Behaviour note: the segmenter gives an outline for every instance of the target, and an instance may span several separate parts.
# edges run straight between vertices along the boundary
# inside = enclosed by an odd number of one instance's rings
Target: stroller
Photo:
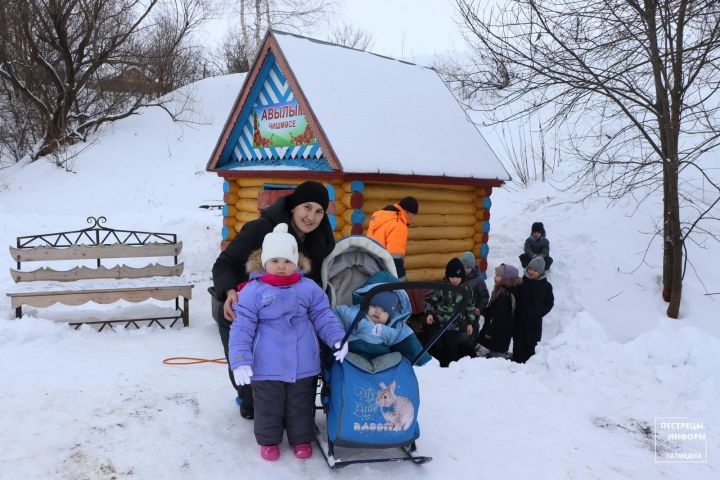
[[[444,327],[433,336],[413,361],[409,361],[398,352],[387,353],[371,359],[349,352],[343,363],[333,361],[323,362],[321,400],[326,417],[326,435],[322,436],[320,428],[316,428],[318,446],[330,468],[339,469],[352,464],[411,461],[417,465],[431,461],[432,457],[418,455],[415,442],[421,434],[417,420],[419,406],[419,389],[413,366],[461,314],[470,299],[463,288],[444,283],[428,282],[398,282],[393,258],[381,245],[366,236],[354,235],[339,240],[334,250],[324,261],[321,274],[323,285],[333,307],[339,304],[359,304],[360,308],[342,342],[348,341],[349,335],[367,313],[373,295],[385,291],[395,291],[400,298],[400,313],[409,317],[412,311],[406,290],[419,289],[448,289],[463,295],[460,304]],[[394,456],[355,455],[352,459],[342,460],[336,456],[336,447],[359,449],[401,449],[402,455]]]

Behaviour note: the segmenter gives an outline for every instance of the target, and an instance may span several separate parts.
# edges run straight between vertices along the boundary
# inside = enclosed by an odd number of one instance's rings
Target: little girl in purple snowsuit
[[[310,262],[299,254],[295,238],[287,232],[287,224],[276,225],[273,231],[264,237],[262,249],[251,254],[246,265],[251,278],[239,291],[238,304],[233,306],[236,315],[231,327],[229,342],[229,359],[235,378],[240,385],[251,384],[255,411],[254,433],[264,460],[276,460],[280,454],[279,446],[285,429],[296,458],[308,458],[312,456],[311,442],[315,436],[314,426],[316,378],[320,371],[320,350],[318,336],[328,345],[338,349],[345,332],[330,307],[327,296],[315,282],[303,276],[302,270],[308,271]],[[337,360],[342,361],[347,353],[348,346],[346,341],[334,354]]]

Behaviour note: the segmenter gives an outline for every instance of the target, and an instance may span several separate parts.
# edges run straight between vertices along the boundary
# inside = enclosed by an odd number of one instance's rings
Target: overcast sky
[[[372,41],[369,51],[395,58],[400,58],[427,65],[432,63],[433,55],[465,50],[464,41],[455,22],[454,0],[334,0],[334,14],[329,19],[329,25],[318,26],[315,31],[304,33],[308,36],[323,39],[327,39],[327,33],[339,24],[344,23],[370,34]],[[203,41],[213,45],[219,44],[232,23],[239,21],[232,13],[237,4],[232,0],[214,0],[218,9],[215,18],[204,25],[202,32]]]
[[[436,54],[452,51],[461,51],[466,48],[455,19],[454,0],[336,0],[338,17],[356,28],[367,32],[372,36],[373,42],[370,49],[374,52],[398,58],[403,58],[411,60],[415,57],[430,57]]]

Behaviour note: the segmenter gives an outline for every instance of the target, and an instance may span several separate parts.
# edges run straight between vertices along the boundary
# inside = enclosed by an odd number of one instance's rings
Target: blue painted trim
[[[298,186],[294,184],[288,184],[268,183],[264,183],[263,186],[263,190],[277,190],[294,189]]]
[[[328,192],[329,199],[330,201],[334,201],[336,198],[335,188],[331,185],[329,184],[325,186]]]
[[[251,157],[252,156],[253,160],[258,160],[262,158],[254,148],[249,148]],[[240,137],[241,137],[245,140],[245,144],[249,142],[249,144],[252,145],[252,139],[248,138],[247,134],[241,131],[241,133],[238,137],[238,142]],[[232,158],[237,161],[240,159],[237,159],[233,156]]]
[[[222,209],[222,213],[224,217],[227,217],[228,215],[228,211],[229,209],[227,204],[224,204]]]
[[[480,248],[480,254],[481,258],[487,258],[489,251],[489,247],[487,244],[483,244]]]
[[[231,159],[234,148],[247,121],[253,109],[259,95],[268,77],[270,69],[277,63],[271,50],[265,59],[260,71],[241,111],[225,146],[216,165],[216,169],[224,169],[227,163],[231,163]]]
[[[492,204],[490,197],[484,197],[483,202],[483,208],[486,209],[490,209]]]
[[[227,226],[223,226],[222,231],[222,239],[224,240],[228,240],[229,238],[229,229]]]
[[[351,217],[351,223],[354,224],[363,224],[363,223],[365,219],[365,212],[359,209],[356,209],[352,212]]]
[[[488,233],[490,229],[490,222],[488,221],[484,221],[482,225],[482,229],[483,233]]]
[[[328,215],[328,219],[330,224],[333,231],[336,229],[337,225],[337,220],[335,215],[329,214]]]
[[[319,141],[318,141],[316,137],[316,143],[310,147],[309,159],[314,159],[316,154],[320,147]]]
[[[229,193],[230,191],[230,185],[228,181],[226,179],[223,183],[223,193]]]
[[[287,89],[285,94],[281,95],[279,91],[274,88],[273,90],[275,94],[278,98],[280,102],[285,102],[289,101],[289,98],[293,95],[291,87]],[[273,66],[272,70],[278,78],[278,79],[287,83],[287,80],[285,76],[282,72],[276,62]]]
[[[270,89],[277,99],[277,103],[281,103],[284,102],[284,96],[277,87],[277,86],[271,79],[269,73],[266,82]],[[274,68],[270,70],[276,71],[275,72],[278,76],[280,80],[286,80],[284,76],[280,73]],[[270,103],[276,103],[270,97],[269,100]]]
[[[351,192],[364,192],[364,182],[359,180],[355,180],[351,182]]]
[[[323,158],[319,159],[284,159],[247,161],[239,162],[235,159],[230,163],[223,166],[223,170],[253,170],[258,167],[264,168],[276,166],[285,166],[302,167],[307,169],[311,172],[330,172],[334,171],[330,166],[326,159]],[[268,176],[272,176],[272,172],[268,170]]]

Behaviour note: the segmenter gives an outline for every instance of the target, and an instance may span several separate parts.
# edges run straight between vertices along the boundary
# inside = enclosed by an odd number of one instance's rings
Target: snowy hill
[[[10,245],[18,235],[83,228],[87,216],[105,215],[111,227],[176,232],[184,244],[185,276],[195,283],[188,330],[145,329],[98,333],[88,328],[75,331],[51,319],[112,313],[128,305],[28,308],[25,318],[16,321],[7,296],[0,295],[0,361],[4,389],[0,392],[1,478],[14,479],[221,479],[239,475],[245,478],[406,478],[483,478],[598,479],[719,478],[720,331],[716,302],[696,276],[686,275],[681,320],[667,320],[659,293],[660,249],[653,245],[642,263],[652,224],[652,204],[632,215],[633,204],[609,206],[599,199],[577,204],[574,197],[541,183],[524,190],[502,189],[493,193],[490,269],[504,261],[515,264],[532,221],[544,221],[556,262],[549,277],[555,289],[556,307],[545,319],[542,347],[526,366],[502,360],[466,359],[441,370],[436,360],[417,370],[421,392],[419,450],[435,459],[424,466],[396,464],[349,467],[338,474],[329,470],[319,454],[305,462],[295,459],[285,444],[279,463],[261,461],[250,423],[239,416],[223,365],[165,366],[161,360],[171,356],[222,357],[222,350],[205,291],[210,284],[210,269],[218,251],[222,218],[217,210],[200,209],[200,205],[222,203],[222,180],[203,170],[244,77],[230,76],[207,79],[183,90],[193,98],[192,124],[174,124],[161,110],[149,110],[102,129],[90,143],[73,147],[69,173],[44,160],[0,170],[0,245]],[[691,445],[680,440],[655,442],[656,423],[669,416],[702,423],[707,445],[707,463],[662,463],[664,452],[682,452]],[[720,274],[713,250],[696,250],[693,258],[705,286],[720,286]],[[10,288],[11,257],[0,254],[0,293]]]

